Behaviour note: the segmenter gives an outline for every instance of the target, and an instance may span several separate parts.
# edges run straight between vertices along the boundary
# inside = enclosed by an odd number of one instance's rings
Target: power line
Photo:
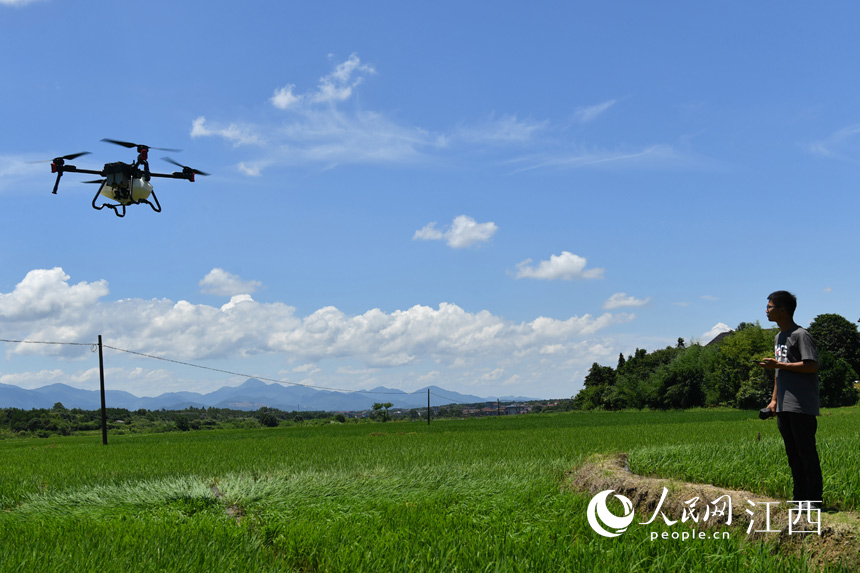
[[[225,374],[257,379],[263,381],[285,384],[315,389],[341,392],[352,393],[382,394],[395,395],[400,395],[404,392],[389,392],[362,390],[345,389],[305,384],[260,376],[215,368],[177,360],[147,354],[143,353],[115,347],[107,345],[102,345],[106,348],[151,359],[163,361],[190,367],[217,372]]]
[[[97,343],[91,342],[68,342],[46,341],[17,340],[5,339],[0,339],[0,342],[9,343],[37,344],[48,345],[61,345],[84,346],[97,346]]]
[[[457,401],[457,400],[450,397],[440,395],[436,393],[431,391],[430,395],[447,400],[448,400],[455,404],[465,404],[467,403]],[[484,402],[487,400],[483,400],[480,402]]]

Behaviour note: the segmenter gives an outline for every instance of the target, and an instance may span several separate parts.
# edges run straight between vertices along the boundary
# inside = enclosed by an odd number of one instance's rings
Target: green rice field
[[[769,539],[749,539],[740,524],[719,540],[651,540],[653,531],[680,531],[682,526],[633,524],[620,538],[602,538],[591,529],[585,516],[590,496],[567,487],[565,475],[592,454],[627,452],[633,472],[718,485],[783,499],[790,495],[790,476],[775,421],[759,421],[753,412],[730,410],[696,410],[668,412],[631,411],[542,414],[459,420],[358,424],[111,436],[105,447],[99,435],[0,440],[0,571],[464,571],[816,571],[804,556],[782,552]],[[860,509],[860,407],[823,410],[818,435],[827,503],[847,512]]]

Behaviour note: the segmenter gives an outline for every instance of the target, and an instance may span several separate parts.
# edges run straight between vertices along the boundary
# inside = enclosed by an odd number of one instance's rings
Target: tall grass
[[[656,475],[736,489],[743,489],[782,499],[790,499],[792,491],[792,483],[782,440],[774,419],[765,422],[752,420],[740,427],[750,428],[741,435],[736,435],[728,428],[725,435],[705,436],[690,442],[643,446],[632,449],[629,459],[631,471],[645,475]],[[823,475],[825,504],[849,510],[860,510],[860,410],[855,407],[827,410],[819,420],[817,444]]]
[[[727,540],[651,543],[646,528],[633,528],[621,539],[602,539],[591,530],[584,516],[589,497],[565,489],[563,475],[591,453],[631,452],[649,472],[670,472],[716,482],[743,465],[742,483],[778,470],[781,451],[771,428],[742,411],[699,411],[681,412],[604,412],[503,417],[473,420],[355,425],[339,425],[198,433],[114,436],[106,448],[95,438],[74,437],[0,442],[0,571],[169,571],[614,571],[621,570],[734,571],[741,567],[759,571],[806,571],[804,562],[772,556],[770,546],[747,542],[740,533]],[[849,429],[859,409],[837,411],[819,425],[822,442],[840,449],[858,436]],[[846,472],[826,476],[831,487],[854,488]],[[777,450],[764,456],[744,453],[748,441],[761,450]],[[668,466],[668,460],[691,457],[687,466]],[[737,451],[744,463],[730,461]]]

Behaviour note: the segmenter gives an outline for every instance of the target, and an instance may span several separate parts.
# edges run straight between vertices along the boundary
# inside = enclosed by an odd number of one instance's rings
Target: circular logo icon
[[[634,517],[632,502],[624,496],[617,494],[614,496],[622,503],[625,515],[617,516],[611,512],[607,506],[607,497],[616,490],[605,490],[594,496],[590,502],[587,509],[587,516],[589,524],[595,532],[605,537],[616,537],[621,535],[625,531],[632,521]]]

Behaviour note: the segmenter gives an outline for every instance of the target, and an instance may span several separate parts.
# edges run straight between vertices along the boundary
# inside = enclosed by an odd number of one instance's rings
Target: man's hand
[[[818,362],[811,360],[804,360],[801,362],[787,363],[779,362],[773,358],[764,358],[759,364],[764,368],[768,370],[773,370],[780,369],[800,373],[808,373],[812,374],[818,372],[819,368]]]

